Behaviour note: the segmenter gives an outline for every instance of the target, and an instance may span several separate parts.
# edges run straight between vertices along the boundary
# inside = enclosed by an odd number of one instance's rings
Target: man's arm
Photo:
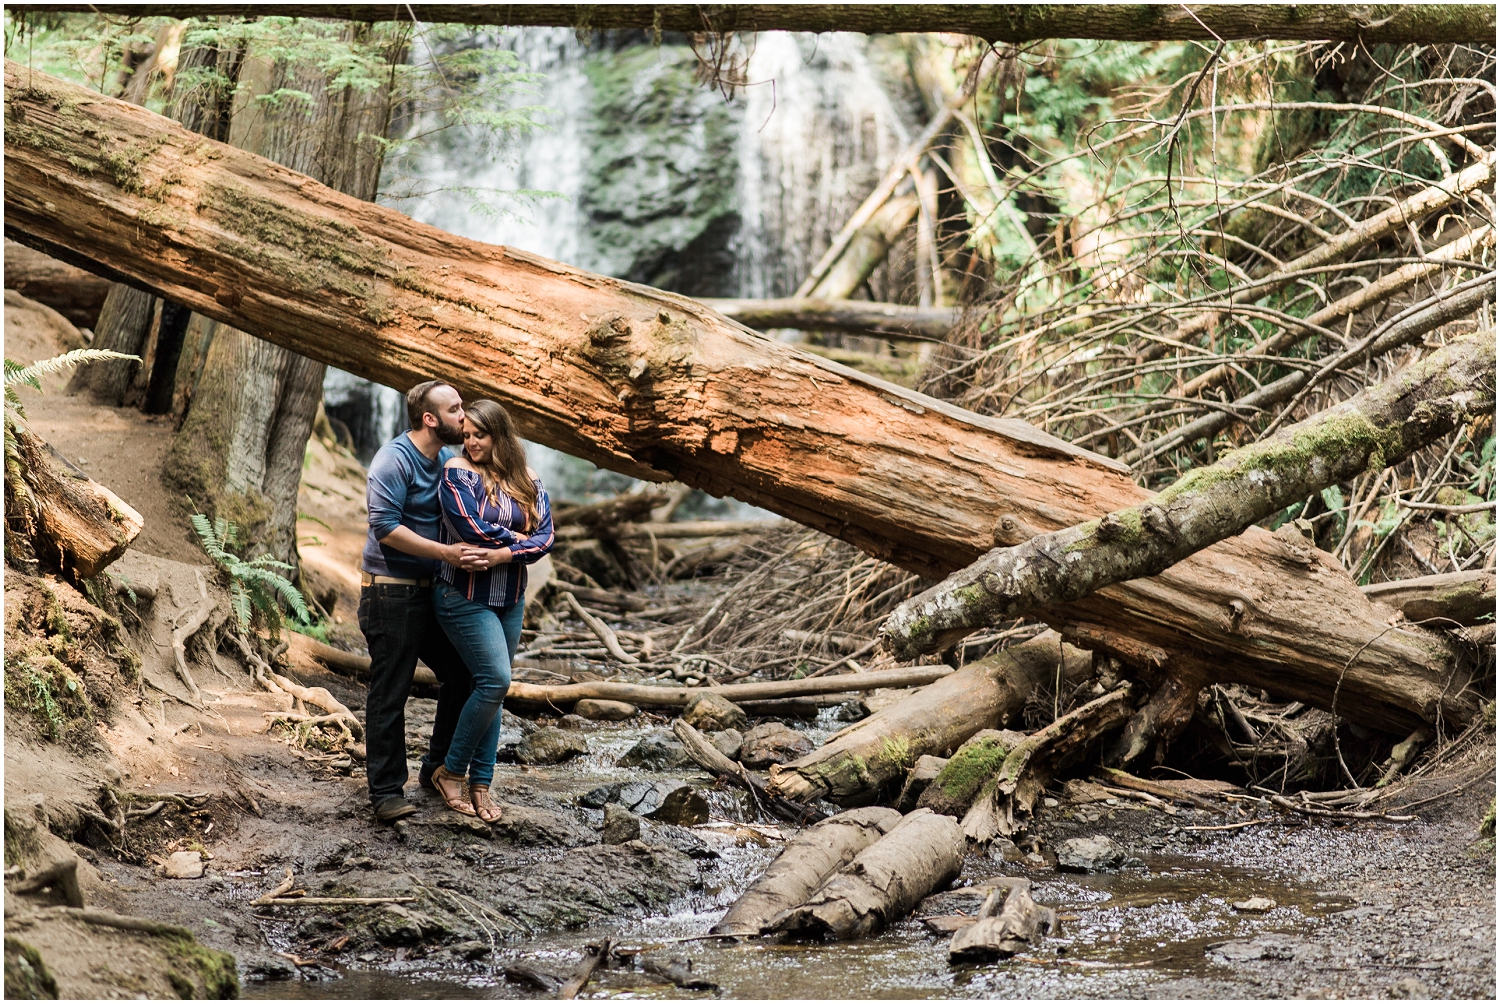
[[[446,545],[424,538],[400,522],[407,495],[409,472],[403,471],[400,458],[387,456],[371,468],[367,490],[367,506],[369,526],[380,544],[417,557],[443,561],[456,566],[462,561],[462,552],[458,545]]]
[[[446,545],[422,537],[405,525],[399,525],[386,536],[378,539],[381,544],[414,556],[442,561],[455,566],[461,566],[463,556],[461,545],[457,543]]]

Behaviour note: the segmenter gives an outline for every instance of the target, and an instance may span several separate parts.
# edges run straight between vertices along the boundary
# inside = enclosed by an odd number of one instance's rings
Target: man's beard
[[[440,419],[435,432],[440,441],[447,445],[461,445],[464,440],[462,426],[446,424]]]

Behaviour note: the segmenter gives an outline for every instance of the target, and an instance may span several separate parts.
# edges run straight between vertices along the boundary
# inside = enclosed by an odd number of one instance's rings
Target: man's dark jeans
[[[427,664],[438,678],[441,689],[428,753],[423,757],[423,767],[441,764],[447,755],[460,714],[472,686],[467,668],[434,616],[430,587],[383,584],[363,587],[357,616],[371,655],[371,669],[366,707],[367,782],[372,805],[401,794],[408,779],[404,712],[418,658]]]

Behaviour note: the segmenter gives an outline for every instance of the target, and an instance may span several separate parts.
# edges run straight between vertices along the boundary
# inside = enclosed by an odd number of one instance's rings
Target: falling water
[[[603,35],[584,45],[570,29],[525,29],[491,35],[487,43],[512,50],[525,68],[542,75],[539,92],[517,98],[518,103],[542,106],[541,127],[508,143],[499,156],[453,132],[414,161],[425,195],[396,204],[417,219],[475,240],[512,246],[594,271],[699,296],[767,297],[789,295],[916,127],[923,113],[905,84],[905,63],[897,42],[859,35],[764,33],[738,52],[745,82],[727,102],[722,92],[693,79],[698,59],[681,39],[654,46],[645,34]],[[364,459],[399,430],[404,412],[398,392],[331,370],[324,388],[328,413],[348,424]],[[568,498],[618,490],[630,481],[542,446],[530,446],[532,461],[555,493]],[[547,193],[497,197],[494,193]]]

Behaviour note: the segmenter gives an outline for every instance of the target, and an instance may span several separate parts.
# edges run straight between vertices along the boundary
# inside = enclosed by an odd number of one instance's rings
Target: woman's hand
[[[510,547],[497,548],[485,548],[468,545],[463,545],[461,568],[469,572],[476,572],[491,569],[501,564],[510,562],[513,557]]]

